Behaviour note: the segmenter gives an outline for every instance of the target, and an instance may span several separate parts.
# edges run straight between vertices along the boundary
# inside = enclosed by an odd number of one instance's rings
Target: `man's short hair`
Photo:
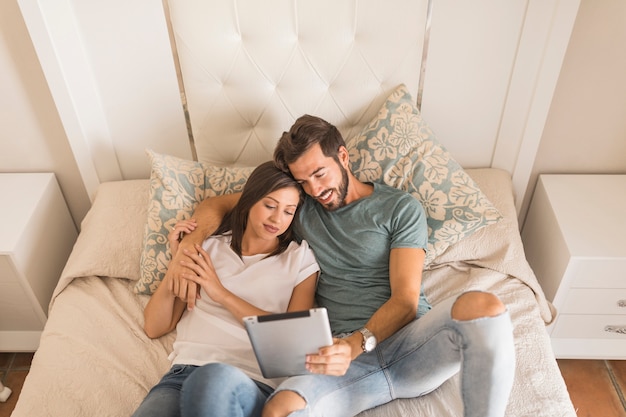
[[[345,146],[345,142],[341,134],[334,125],[318,117],[309,115],[303,115],[296,120],[288,132],[283,133],[276,146],[274,153],[274,162],[278,168],[285,172],[289,172],[289,164],[295,162],[299,157],[316,144],[319,144],[324,155],[333,158],[338,162],[338,151],[341,146]]]

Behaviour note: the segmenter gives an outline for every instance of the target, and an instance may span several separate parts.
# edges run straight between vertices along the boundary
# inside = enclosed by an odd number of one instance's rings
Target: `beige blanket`
[[[139,276],[139,262],[148,195],[148,180],[137,180],[102,184],[95,203],[83,222],[81,233],[53,296],[49,318],[13,415],[17,417],[48,416],[68,417],[97,416],[129,416],[170,365],[167,359],[174,337],[173,333],[154,341],[147,338],[142,330],[143,308],[149,297],[135,295],[132,289]],[[515,326],[517,358],[516,380],[507,412],[508,416],[575,417],[575,413],[554,357],[544,323],[552,320],[554,314],[525,259],[516,219],[509,176],[503,170],[467,170],[505,217],[504,221],[485,228],[444,252],[424,275],[424,291],[432,303],[467,289],[475,288],[496,292],[508,306]],[[462,411],[457,378],[453,378],[432,393],[421,398],[396,401],[363,413],[361,417],[434,416],[462,416]]]

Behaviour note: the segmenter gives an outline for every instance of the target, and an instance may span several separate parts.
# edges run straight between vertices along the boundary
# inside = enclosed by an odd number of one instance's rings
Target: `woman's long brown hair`
[[[223,219],[220,225],[212,235],[220,235],[232,232],[231,246],[234,252],[242,257],[242,238],[247,226],[249,212],[252,206],[269,194],[283,188],[292,187],[299,192],[299,202],[294,217],[295,222],[297,217],[297,212],[303,201],[303,192],[300,186],[293,178],[276,167],[273,161],[269,161],[260,165],[252,172],[245,185],[238,203]],[[268,257],[282,253],[295,238],[293,229],[294,223],[293,221],[284,233],[278,236],[279,243],[277,247]]]

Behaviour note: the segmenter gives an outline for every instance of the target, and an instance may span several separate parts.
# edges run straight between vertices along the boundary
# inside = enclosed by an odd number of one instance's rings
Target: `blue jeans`
[[[514,376],[515,366],[515,352],[512,327],[508,311],[498,316],[466,321],[452,320],[451,312],[456,296],[437,304],[431,311],[406,326],[378,345],[374,351],[362,354],[353,361],[344,376],[309,375],[293,377],[286,380],[274,391],[291,390],[303,397],[307,403],[306,408],[289,414],[293,417],[313,416],[336,417],[354,416],[360,412],[399,398],[413,398],[429,393],[460,371],[461,375],[461,391],[465,417],[487,417],[504,416]]]
[[[174,365],[150,391],[132,417],[172,417],[177,416],[210,417],[247,417],[260,416],[265,401],[272,391],[270,387],[264,384],[253,380],[240,370],[230,365],[218,363],[212,363],[200,367],[188,365]]]

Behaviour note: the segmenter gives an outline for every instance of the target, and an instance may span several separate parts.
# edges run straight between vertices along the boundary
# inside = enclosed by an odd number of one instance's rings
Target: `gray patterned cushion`
[[[144,247],[140,261],[141,277],[135,287],[135,292],[141,294],[152,294],[165,275],[171,257],[167,240],[167,235],[177,221],[190,218],[197,204],[207,197],[241,191],[253,168],[226,168],[216,167],[209,164],[186,160],[171,156],[159,154],[150,150],[146,150],[151,162],[150,192],[147,221],[144,233]]]
[[[346,144],[350,152],[353,173],[362,181],[382,182],[410,193],[422,203],[428,217],[429,238],[425,266],[429,264],[449,247],[483,227],[496,222],[503,218],[474,182],[438,141],[433,132],[422,118],[413,99],[405,86],[401,84],[388,98],[374,118],[359,135],[348,140]]]

